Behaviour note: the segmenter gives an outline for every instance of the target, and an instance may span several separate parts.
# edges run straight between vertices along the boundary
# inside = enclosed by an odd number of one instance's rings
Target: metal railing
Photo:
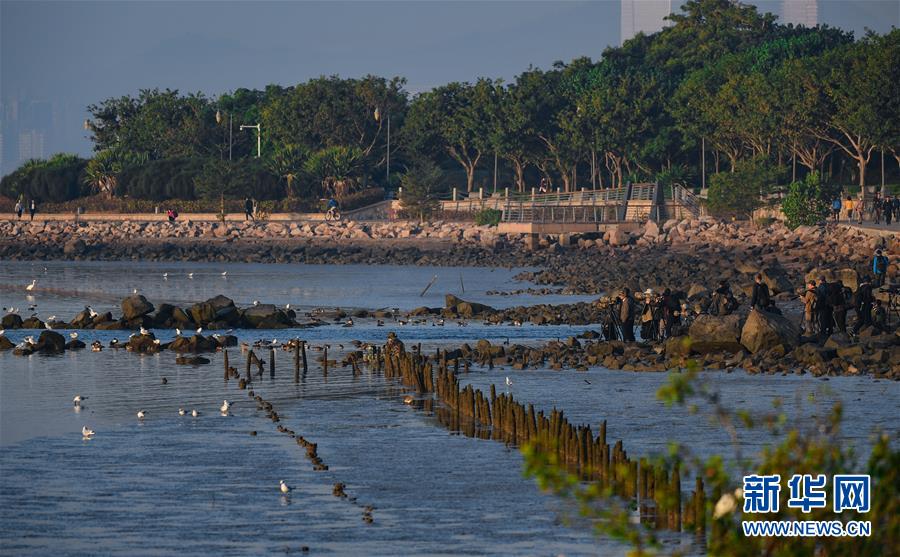
[[[545,224],[549,223],[560,224],[568,223],[573,224],[590,224],[595,223],[618,222],[619,205],[537,205],[520,201],[511,201],[504,207],[502,221],[512,223],[530,223]]]
[[[699,199],[694,193],[679,185],[673,186],[673,193],[672,195],[673,201],[682,206],[686,210],[692,214],[695,219],[701,215],[701,207]]]

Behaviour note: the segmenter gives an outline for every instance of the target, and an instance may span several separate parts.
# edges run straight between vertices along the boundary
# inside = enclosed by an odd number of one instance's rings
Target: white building
[[[782,0],[782,10],[780,23],[787,24],[802,25],[806,27],[815,27],[818,23],[818,0]]]
[[[620,45],[632,38],[640,32],[648,35],[659,31],[671,24],[663,18],[673,13],[673,4],[678,8],[681,0],[633,0],[621,0],[620,33]]]

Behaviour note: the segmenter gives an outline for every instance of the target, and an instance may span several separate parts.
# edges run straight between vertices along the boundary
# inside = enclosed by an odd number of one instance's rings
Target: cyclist
[[[326,210],[326,216],[333,218],[339,218],[340,210],[338,202],[332,197],[327,203]]]

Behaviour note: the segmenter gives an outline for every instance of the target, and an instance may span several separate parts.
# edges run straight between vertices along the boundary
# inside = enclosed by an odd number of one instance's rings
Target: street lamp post
[[[387,131],[386,146],[386,186],[390,186],[390,140],[391,118],[389,111],[386,116]],[[374,112],[374,119],[378,122],[380,121],[381,117],[380,109],[376,108]]]
[[[258,133],[257,140],[257,158],[261,158],[261,124],[257,124],[255,125],[241,125],[239,130],[244,130],[245,128],[256,129]]]
[[[232,161],[232,147],[233,143],[232,138],[232,115],[229,111],[228,115],[229,123],[229,160]],[[221,124],[223,117],[220,111],[217,110],[216,115],[215,115],[217,123]]]

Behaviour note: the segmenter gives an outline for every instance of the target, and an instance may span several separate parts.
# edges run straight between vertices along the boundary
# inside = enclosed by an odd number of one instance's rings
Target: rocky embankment
[[[46,260],[50,259],[91,260],[200,261],[283,263],[287,262],[443,265],[533,265],[541,258],[509,244],[522,243],[520,239],[497,234],[493,228],[475,226],[470,223],[421,223],[411,222],[361,223],[350,221],[334,223],[232,222],[88,222],[32,222],[0,221],[0,258],[11,260]]]

